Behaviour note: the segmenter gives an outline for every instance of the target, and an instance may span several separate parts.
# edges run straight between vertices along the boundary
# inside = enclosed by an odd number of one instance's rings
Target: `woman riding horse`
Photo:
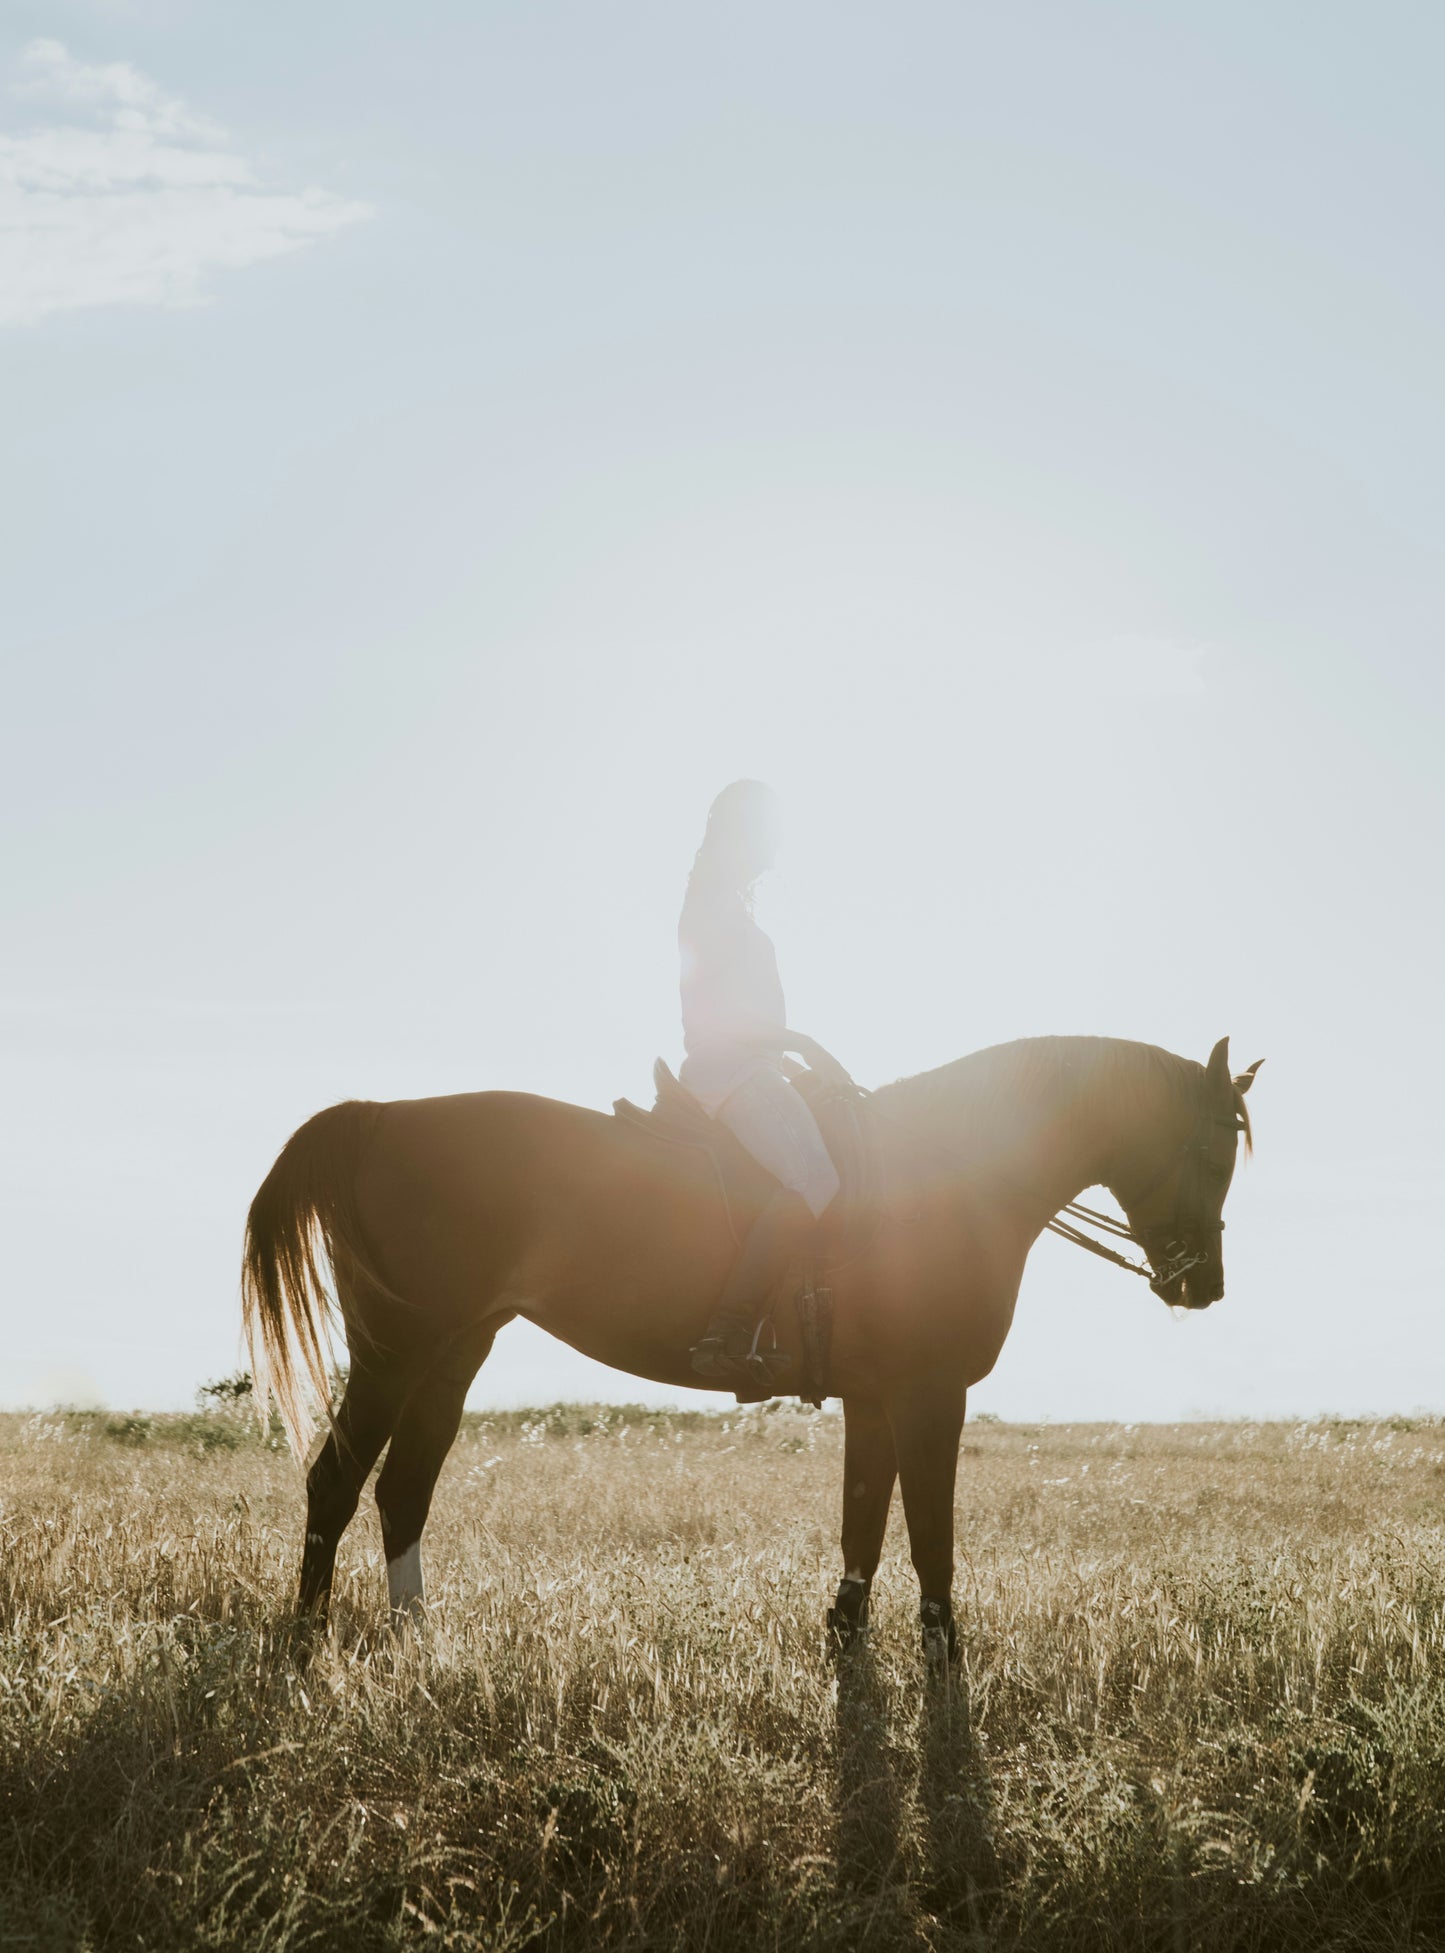
[[[773,945],[754,918],[752,895],[757,878],[775,862],[779,827],[776,797],[760,782],[739,779],[716,796],[689,880],[679,925],[682,1013],[686,1054],[679,1079],[708,1114],[722,1122],[781,1185],[754,1222],[702,1339],[691,1350],[692,1369],[710,1381],[750,1384],[744,1360],[755,1327],[791,1265],[801,1257],[813,1226],[839,1191],[839,1178],[812,1112],[788,1078],[789,1051],[806,1057],[815,1070],[841,1072],[833,1060],[810,1039],[786,1028],[784,999]]]
[[[307,1614],[325,1615],[340,1538],[383,1451],[377,1490],[391,1606],[399,1618],[423,1606],[421,1540],[438,1475],[458,1432],[467,1392],[501,1328],[518,1316],[611,1367],[675,1389],[698,1379],[688,1349],[724,1365],[781,1255],[833,1193],[833,1175],[782,1069],[786,1051],[823,1056],[786,1028],[772,948],[749,916],[746,891],[773,856],[773,816],[759,788],[738,786],[722,797],[699,856],[682,924],[688,1083],[785,1182],[765,1229],[738,1255],[712,1163],[698,1148],[664,1143],[633,1121],[523,1093],[493,1091],[411,1101],[339,1103],[293,1133],[255,1195],[247,1221],[242,1298],[259,1404],[273,1392],[298,1454],[308,1449],[311,1398],[327,1406],[329,1282],[351,1354],[349,1378],[309,1469],[299,1599]],[[954,1479],[968,1389],[989,1373],[1007,1337],[1027,1257],[1039,1234],[1090,1185],[1110,1188],[1126,1217],[1113,1230],[1141,1244],[1162,1300],[1202,1309],[1223,1295],[1222,1217],[1256,1066],[1233,1078],[1223,1038],[1203,1065],[1148,1045],[1114,1038],[1040,1037],[997,1047],[875,1090],[885,1224],[828,1279],[833,1305],[826,1388],[844,1404],[843,1576],[828,1623],[835,1643],[863,1630],[895,1485],[901,1488],[926,1650],[953,1659]],[[780,1357],[800,1374],[804,1351],[799,1312],[783,1311],[775,1324]]]

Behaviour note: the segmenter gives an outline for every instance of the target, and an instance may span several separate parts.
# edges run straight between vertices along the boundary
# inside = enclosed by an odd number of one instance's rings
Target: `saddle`
[[[803,1071],[790,1080],[811,1108],[840,1179],[840,1189],[817,1225],[813,1259],[796,1299],[803,1334],[804,1372],[797,1394],[820,1406],[826,1387],[832,1311],[831,1296],[817,1278],[859,1256],[872,1241],[882,1222],[878,1150],[866,1093],[856,1086],[836,1084],[818,1072]],[[739,1245],[781,1183],[754,1158],[726,1126],[709,1116],[659,1057],[654,1066],[655,1103],[645,1110],[624,1098],[614,1102],[614,1116],[662,1143],[693,1147],[707,1155],[715,1173],[732,1234]],[[774,1381],[754,1338],[759,1382]]]
[[[804,1071],[790,1080],[811,1108],[840,1179],[840,1189],[818,1224],[819,1269],[834,1268],[861,1253],[876,1233],[880,1219],[877,1154],[866,1095],[858,1088],[835,1086],[818,1073]],[[614,1101],[614,1115],[662,1142],[698,1147],[711,1157],[724,1198],[730,1227],[739,1245],[780,1182],[756,1160],[726,1126],[707,1115],[661,1057],[652,1069],[656,1098],[651,1108],[643,1108],[624,1098]]]

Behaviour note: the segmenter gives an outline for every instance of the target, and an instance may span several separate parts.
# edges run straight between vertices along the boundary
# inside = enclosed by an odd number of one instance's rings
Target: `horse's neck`
[[[940,1141],[992,1180],[1010,1187],[1021,1210],[1037,1227],[1090,1186],[1110,1184],[1124,1163],[1159,1150],[1173,1132],[1180,1118],[1179,1097],[1149,1047],[1108,1039],[1024,1039],[945,1069],[925,1098],[929,1126]]]

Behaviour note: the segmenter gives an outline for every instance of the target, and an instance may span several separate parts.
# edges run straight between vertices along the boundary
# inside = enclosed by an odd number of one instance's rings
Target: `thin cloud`
[[[67,118],[0,138],[0,324],[29,324],[60,312],[110,305],[194,306],[208,301],[208,275],[286,255],[369,216],[369,207],[313,187],[292,191],[264,184],[218,126],[188,108],[129,63],[86,64],[75,60],[61,42],[42,38],[24,49],[15,95]]]

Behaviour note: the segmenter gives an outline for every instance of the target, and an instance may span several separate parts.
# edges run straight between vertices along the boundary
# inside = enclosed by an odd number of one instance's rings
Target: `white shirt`
[[[780,1069],[786,1020],[785,1003],[773,944],[748,910],[741,892],[703,863],[693,869],[679,923],[682,1016],[686,1057],[679,1073],[681,1081],[710,1114],[739,1086],[761,1069]]]

